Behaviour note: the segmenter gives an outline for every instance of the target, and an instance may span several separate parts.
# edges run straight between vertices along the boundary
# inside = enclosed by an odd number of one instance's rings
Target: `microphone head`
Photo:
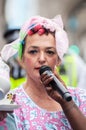
[[[40,72],[40,75],[46,71],[52,71],[52,70],[49,66],[43,65],[45,66],[40,67],[39,74]]]

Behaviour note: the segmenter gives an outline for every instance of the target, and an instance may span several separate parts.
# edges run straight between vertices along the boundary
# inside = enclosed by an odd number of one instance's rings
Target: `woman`
[[[53,19],[48,19],[43,17],[37,16],[38,17],[33,17],[26,22],[22,28],[20,32],[20,36],[19,39],[12,45],[19,45],[18,52],[19,52],[19,56],[21,59],[22,64],[27,74],[27,78],[26,82],[19,87],[17,88],[12,92],[16,94],[15,102],[22,106],[18,109],[15,109],[13,113],[14,117],[14,124],[16,124],[17,130],[48,130],[79,130],[86,130],[86,116],[85,118],[86,112],[85,108],[86,106],[86,101],[85,92],[81,91],[82,90],[69,89],[70,92],[73,98],[72,100],[68,102],[64,99],[62,97],[58,92],[58,91],[54,90],[53,87],[49,86],[49,82],[53,80],[53,76],[49,76],[45,73],[43,73],[40,77],[39,71],[42,66],[46,65],[50,67],[55,75],[65,87],[66,87],[65,83],[61,80],[59,76],[55,71],[55,67],[60,65],[59,64],[61,63],[64,53],[66,53],[68,46],[68,41],[66,32],[63,29],[63,25],[61,17],[59,16]],[[4,120],[7,124],[9,123],[9,119],[8,118],[10,114],[7,115],[7,118],[3,119],[6,115],[6,113],[4,114],[0,114],[2,115],[1,124]],[[12,53],[8,57],[4,57],[4,53],[3,53],[6,48],[0,53],[3,59],[10,57]],[[12,46],[10,47],[12,51]]]

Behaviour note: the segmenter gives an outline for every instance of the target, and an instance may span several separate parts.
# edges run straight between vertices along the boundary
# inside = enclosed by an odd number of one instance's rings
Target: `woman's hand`
[[[54,80],[53,79],[53,77],[51,74],[50,76],[46,74],[46,73],[45,71],[42,75],[41,73],[41,80],[43,83],[47,91],[47,92],[49,95],[51,97],[55,100],[60,103],[63,99],[59,93],[56,91],[58,90],[56,90],[51,86],[49,85],[50,81]],[[66,86],[64,82],[57,73],[55,69],[54,74],[61,83],[62,83],[65,88]]]

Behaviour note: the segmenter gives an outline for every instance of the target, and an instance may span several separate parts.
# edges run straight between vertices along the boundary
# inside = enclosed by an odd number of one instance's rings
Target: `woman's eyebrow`
[[[39,47],[35,46],[31,46],[28,48],[32,48],[37,49]]]
[[[48,47],[45,49],[49,50],[51,49],[55,51],[56,51],[56,48],[54,47]]]
[[[53,47],[45,47],[48,49],[56,49]]]
[[[40,47],[36,46],[31,46],[28,48],[37,49]],[[52,47],[44,47],[47,49],[52,49],[56,50],[56,48]]]

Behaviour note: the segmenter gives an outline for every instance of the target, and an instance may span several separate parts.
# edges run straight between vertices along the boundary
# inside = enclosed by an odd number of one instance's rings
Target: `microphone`
[[[61,96],[67,101],[71,101],[72,100],[72,96],[71,95],[69,91],[68,93],[68,91],[63,85],[56,77],[52,72],[52,70],[49,66],[43,65],[45,66],[40,67],[39,74],[40,72],[40,75],[45,72],[46,72],[46,74],[50,76],[51,75],[53,75],[53,79],[54,80],[50,81],[49,85],[51,85],[54,89],[54,90],[58,91]]]

